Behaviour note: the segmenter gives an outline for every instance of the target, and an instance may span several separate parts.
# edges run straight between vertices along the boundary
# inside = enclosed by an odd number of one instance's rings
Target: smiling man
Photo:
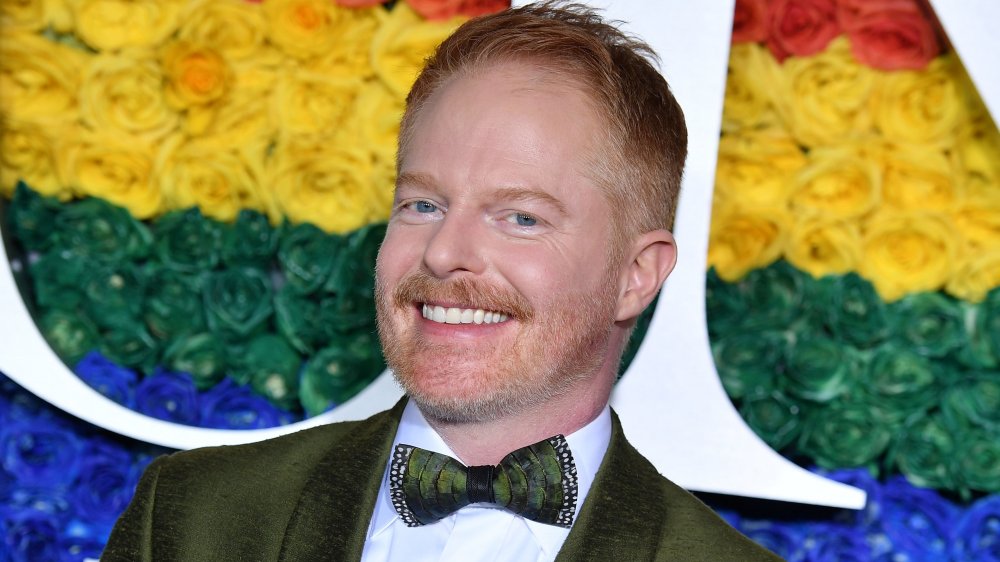
[[[447,561],[648,560],[772,560],[777,559],[732,529],[692,496],[665,479],[626,440],[608,401],[623,349],[638,315],[650,304],[674,266],[676,247],[670,231],[686,150],[684,117],[644,44],[623,34],[584,6],[542,4],[472,20],[442,44],[411,89],[401,129],[395,202],[377,264],[376,295],[379,333],[387,361],[408,396],[393,409],[360,422],[335,424],[256,444],[179,453],[153,462],[111,538],[103,560],[284,560]]]

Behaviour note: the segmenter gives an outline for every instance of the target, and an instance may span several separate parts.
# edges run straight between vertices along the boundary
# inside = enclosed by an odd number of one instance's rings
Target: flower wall
[[[372,269],[392,197],[395,141],[405,94],[423,58],[465,18],[508,6],[495,0],[265,0],[38,0],[0,5],[0,198],[24,296],[49,344],[83,380],[107,397],[147,415],[203,427],[252,428],[285,424],[332,408],[357,393],[384,368],[373,326]],[[1000,143],[994,126],[923,8],[909,0],[737,1],[711,236],[707,303],[714,352],[724,384],[749,426],[790,459],[868,490],[871,500],[864,512],[788,514],[780,505],[756,509],[720,502],[723,515],[746,534],[791,560],[1000,560],[1000,328],[1000,276]],[[56,411],[0,376],[0,560],[77,560],[96,557],[146,463],[165,450],[115,436]]]

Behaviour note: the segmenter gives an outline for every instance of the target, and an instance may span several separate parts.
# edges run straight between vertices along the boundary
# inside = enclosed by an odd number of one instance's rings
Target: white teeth
[[[423,304],[421,308],[421,313],[424,318],[438,323],[457,324],[487,324],[505,322],[508,318],[508,316],[499,312],[488,311],[481,309],[460,308],[456,307],[445,308],[441,306],[436,306]]]

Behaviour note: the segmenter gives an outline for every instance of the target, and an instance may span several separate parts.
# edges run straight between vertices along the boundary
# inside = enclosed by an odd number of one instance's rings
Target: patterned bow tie
[[[483,502],[499,506],[534,521],[568,528],[572,524],[577,498],[577,473],[571,452],[563,435],[558,435],[509,453],[499,464],[467,467],[454,458],[404,444],[396,445],[390,467],[390,496],[394,507],[405,524],[414,527],[435,522],[472,503]]]

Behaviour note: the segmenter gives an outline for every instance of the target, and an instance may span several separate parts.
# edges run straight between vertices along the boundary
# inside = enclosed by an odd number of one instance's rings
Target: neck
[[[465,422],[449,422],[424,415],[428,423],[442,438],[463,463],[469,466],[480,465],[496,465],[510,452],[558,434],[568,435],[580,429],[595,419],[607,404],[614,379],[613,373],[611,376],[596,377],[586,386],[574,389],[534,407],[493,420]]]

